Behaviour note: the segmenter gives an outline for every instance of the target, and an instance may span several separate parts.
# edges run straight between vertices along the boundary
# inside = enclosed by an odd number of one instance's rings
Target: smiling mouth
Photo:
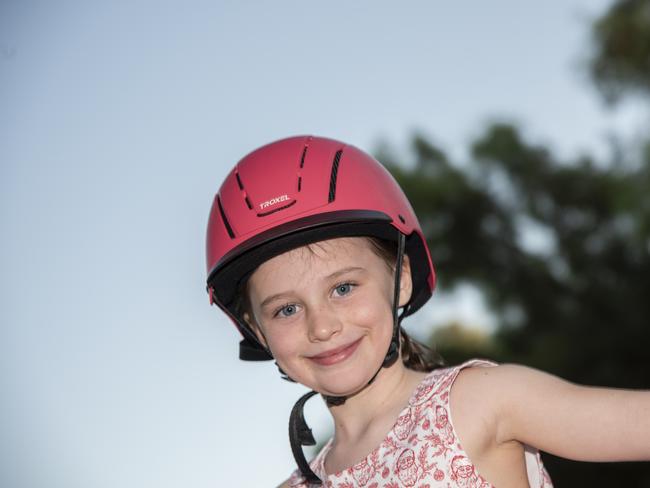
[[[329,366],[343,361],[352,355],[356,350],[362,339],[361,338],[347,345],[324,352],[314,356],[308,356],[309,359],[321,365]]]

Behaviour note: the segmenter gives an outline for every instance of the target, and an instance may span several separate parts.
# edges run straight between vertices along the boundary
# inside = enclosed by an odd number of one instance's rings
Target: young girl
[[[578,386],[527,367],[474,360],[448,368],[433,352],[409,338],[400,325],[402,319],[418,310],[432,294],[436,279],[427,246],[415,214],[399,186],[377,161],[353,146],[320,137],[295,137],[268,144],[244,157],[228,175],[213,202],[207,233],[208,291],[211,299],[231,318],[241,333],[240,358],[244,360],[274,359],[284,379],[301,383],[313,390],[298,401],[290,417],[290,443],[298,468],[282,486],[381,487],[552,487],[537,448],[570,459],[589,461],[650,460],[650,393]],[[335,433],[312,462],[305,461],[301,446],[315,443],[301,413],[305,402],[317,392],[324,398],[334,421]]]

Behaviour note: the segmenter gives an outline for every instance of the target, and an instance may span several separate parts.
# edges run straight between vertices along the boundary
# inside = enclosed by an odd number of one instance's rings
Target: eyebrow
[[[338,270],[323,278],[328,281],[338,277],[345,274],[355,271],[363,271],[365,268],[355,266],[351,266]],[[264,308],[266,306],[270,303],[274,301],[290,294],[291,293],[285,291],[270,296],[264,299],[260,304],[260,308]]]

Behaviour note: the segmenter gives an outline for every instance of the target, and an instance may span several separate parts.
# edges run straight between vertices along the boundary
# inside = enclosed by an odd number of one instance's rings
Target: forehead
[[[272,276],[276,279],[280,276],[288,279],[303,277],[308,273],[314,273],[318,274],[336,271],[342,267],[351,266],[371,267],[378,263],[382,263],[381,259],[373,251],[369,239],[362,237],[345,237],[321,241],[288,251],[269,260],[260,265],[252,275],[250,281],[254,283],[264,281],[268,276]]]

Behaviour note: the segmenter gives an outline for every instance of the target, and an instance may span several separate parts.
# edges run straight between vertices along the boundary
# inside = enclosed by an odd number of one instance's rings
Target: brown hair
[[[401,341],[401,345],[400,349],[402,361],[406,368],[416,371],[429,372],[439,367],[445,366],[445,362],[442,356],[436,351],[416,340],[412,338],[400,326]]]
[[[402,361],[406,368],[416,371],[425,372],[429,372],[446,364],[441,355],[436,351],[409,336],[400,325],[400,350]],[[370,245],[372,251],[386,263],[391,273],[394,273],[397,254],[397,243],[373,237],[366,237]],[[234,309],[236,314],[239,318],[243,318],[245,314],[252,315],[247,286],[250,275],[247,275],[238,285],[238,289],[235,300]]]

